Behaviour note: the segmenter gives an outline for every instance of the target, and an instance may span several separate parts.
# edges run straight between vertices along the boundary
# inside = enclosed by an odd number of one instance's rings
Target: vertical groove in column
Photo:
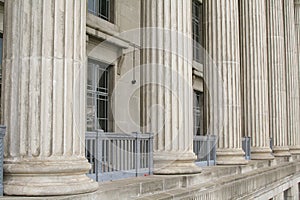
[[[151,20],[150,24],[144,20],[143,27],[146,29],[143,34],[145,42],[143,52],[143,79],[148,81],[152,84],[144,85],[143,92],[147,105],[143,107],[143,125],[147,127],[146,131],[155,133],[154,146],[154,160],[155,174],[196,173],[202,170],[194,165],[195,156],[192,149],[193,135],[191,121],[192,123],[192,60],[187,59],[192,53],[192,46],[190,45],[191,35],[191,1],[179,0],[167,0],[161,1],[151,0],[150,7],[146,7],[147,1],[143,2],[143,18]],[[150,76],[146,73],[151,70]]]
[[[173,66],[173,70],[170,66],[171,77],[172,81],[171,82],[171,88],[172,92],[171,96],[172,114],[172,122],[171,120],[172,128],[172,132],[171,136],[172,140],[172,149],[179,149],[179,122],[180,124],[178,113],[181,111],[177,108],[179,108],[179,103],[176,94],[178,94],[178,85],[177,74],[173,72],[178,70],[178,64],[177,66],[178,60],[177,52],[178,46],[178,35],[177,31],[178,17],[177,12],[173,12],[178,9],[177,0],[171,0],[170,2],[171,6],[170,10],[171,18],[171,50],[174,50],[169,52],[171,52],[172,61],[171,66]]]
[[[52,116],[53,112],[52,111],[52,93],[53,89],[51,84],[53,79],[52,72],[53,61],[50,58],[53,53],[52,48],[49,51],[48,45],[52,46],[51,40],[53,40],[53,18],[48,18],[42,17],[42,26],[41,41],[44,38],[50,38],[48,39],[44,39],[41,49],[41,55],[45,55],[45,57],[42,57],[42,66],[45,66],[41,70],[41,79],[45,81],[41,81],[41,88],[46,88],[45,90],[41,90],[41,132],[44,136],[42,137],[41,146],[41,152],[42,156],[48,157],[52,155],[53,150],[52,141]],[[53,14],[52,5],[53,1],[48,1],[42,0],[42,9],[43,15],[47,15],[52,16]]]
[[[238,4],[238,0],[205,0],[206,19],[205,23],[206,31],[206,49],[212,61],[206,59],[205,74],[205,80],[207,81],[209,90],[207,94],[210,103],[209,107],[211,110],[209,116],[209,124],[208,129],[210,133],[218,135],[217,164],[245,164],[244,153],[241,148],[241,101],[240,97],[241,93],[240,82],[240,66],[239,43],[239,27]]]
[[[192,84],[193,70],[191,64],[192,66],[193,54],[193,48],[192,33],[193,35],[192,28],[192,23],[186,23],[187,28],[187,32],[185,34],[187,38],[187,45],[188,43],[187,50],[187,54],[186,58],[187,62],[187,83],[187,88],[188,104],[188,111],[189,109],[188,116],[188,126],[189,130],[188,131],[189,133],[193,133],[193,88]],[[192,22],[192,1],[188,1],[186,2],[187,6],[186,10],[187,20],[188,22]],[[193,151],[193,137],[188,137],[188,145],[187,150],[189,151]]]
[[[171,103],[171,97],[172,93],[170,92],[171,90],[171,72],[172,74],[171,67],[171,55],[170,51],[171,47],[171,36],[172,36],[169,31],[164,31],[163,36],[164,40],[163,49],[165,49],[164,55],[165,55],[164,61],[165,63],[165,78],[163,83],[165,86],[165,90],[167,90],[169,94],[164,95],[164,104],[168,104]],[[167,151],[171,151],[172,149],[172,136],[171,138],[172,129],[171,118],[172,118],[171,114],[172,106],[170,106],[165,108],[165,123],[171,125],[165,127],[165,150]],[[171,1],[164,1],[163,12],[164,10],[164,26],[167,30],[171,30],[171,11],[170,6]]]
[[[64,1],[55,0],[54,7],[55,5],[54,12],[54,41],[56,41],[53,46],[54,50],[54,58],[53,75],[53,107],[54,111],[53,112],[54,116],[53,127],[54,131],[53,138],[54,150],[53,155],[61,155],[63,152],[63,116],[61,111],[63,110],[63,99],[64,95],[62,90],[63,90],[63,74],[64,65],[63,58],[64,54],[62,50],[64,49],[64,43],[62,34],[64,34],[64,14],[63,16],[64,8]]]
[[[286,156],[290,155],[289,150],[287,144],[287,114],[286,110],[287,108],[286,99],[287,95],[286,90],[286,72],[285,68],[284,35],[284,26],[283,5],[283,1],[279,0],[270,0],[266,2],[267,8],[267,24],[269,32],[267,36],[268,40],[268,58],[269,80],[269,88],[270,94],[269,98],[270,108],[270,131],[274,140],[274,148],[273,148],[275,156]]]
[[[241,58],[241,82],[243,93],[242,92],[243,112],[243,131],[245,136],[250,136],[252,140],[251,155],[251,159],[272,159],[271,151],[269,143],[269,123],[268,100],[268,90],[267,57],[267,39],[265,31],[267,29],[266,24],[265,2],[260,0],[246,1],[248,0],[240,0],[240,32],[241,42],[240,46]]]
[[[20,156],[28,156],[29,152],[28,149],[29,143],[28,139],[29,135],[29,118],[28,120],[29,106],[27,100],[29,97],[29,86],[28,88],[29,80],[30,63],[29,56],[29,51],[25,51],[30,48],[30,42],[24,38],[30,38],[30,33],[31,25],[25,26],[20,21],[19,24],[20,29],[24,29],[24,31],[20,38],[20,49],[19,51],[23,52],[24,59],[20,59],[20,65],[22,65],[20,79],[20,86],[19,93],[20,97],[18,105],[20,109],[20,115],[18,116],[17,123],[19,123],[19,128],[16,123],[12,126],[15,126],[22,130],[20,133]],[[19,17],[25,21],[30,21],[31,11],[30,7],[23,2],[20,3],[24,5],[24,9],[28,13],[21,12]],[[2,105],[8,106],[10,105],[5,104],[6,99]],[[9,43],[12,41],[6,41]],[[11,95],[10,93],[6,95]],[[6,81],[3,79],[5,83]],[[7,140],[7,144],[9,144]],[[10,88],[10,86],[7,87]],[[10,34],[12,33],[7,33]],[[8,128],[9,130],[9,125]]]

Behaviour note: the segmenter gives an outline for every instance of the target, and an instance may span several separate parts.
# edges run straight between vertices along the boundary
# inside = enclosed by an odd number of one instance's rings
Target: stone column
[[[210,133],[218,135],[217,164],[245,164],[246,162],[243,151],[241,147],[241,141],[242,137],[241,132],[241,98],[240,75],[239,31],[238,0],[204,0],[206,14],[205,19],[206,39],[205,43],[207,52],[213,61],[213,66],[206,60],[204,76],[209,89],[208,93],[205,95],[210,97],[211,106],[209,104],[210,114],[208,129]]]
[[[284,27],[283,4],[283,0],[268,0],[266,4],[267,6],[267,21],[268,53],[268,60],[269,82],[269,92],[270,126],[270,132],[274,140],[274,145],[273,150],[275,156],[290,156],[288,145],[287,132],[287,106],[286,99],[287,101],[286,84],[285,52]]]
[[[143,131],[154,133],[154,174],[179,174],[196,173],[202,170],[193,163],[196,158],[192,148],[193,142],[193,120],[192,104],[193,100],[192,81],[192,45],[191,38],[192,34],[191,21],[191,0],[142,0],[142,7],[143,44],[142,59],[143,64],[141,75],[143,84],[142,99],[142,122],[145,127]]]
[[[294,0],[283,0],[284,8],[284,16],[285,50],[286,77],[287,91],[287,123],[288,143],[291,154],[299,154],[300,152],[299,133],[300,129],[299,124],[300,126],[300,117],[299,86],[299,68],[297,58],[297,51],[295,29],[295,21]]]
[[[284,193],[283,192],[273,197],[274,200],[284,200]]]
[[[291,196],[290,199],[294,200],[298,200],[299,198],[299,189],[297,181],[296,184],[291,187],[291,191],[290,192]]]
[[[85,158],[84,140],[85,136],[86,60],[86,2],[74,0],[49,0],[45,1],[35,0],[11,0],[5,2],[4,42],[2,108],[3,124],[7,126],[7,134],[5,138],[4,181],[4,194],[9,195],[34,196],[61,195],[68,195],[90,192],[97,190],[97,184],[88,178],[86,174],[90,166]]]
[[[292,72],[296,73],[292,75],[298,82],[298,91],[292,91],[292,95],[293,94],[298,92],[298,105],[300,104],[299,100],[300,96],[300,0],[295,0],[294,3],[294,13],[295,21],[294,19],[295,25],[295,29],[296,57],[296,61],[297,63],[295,67],[293,67],[294,71]],[[292,154],[299,153],[300,141],[300,134],[299,136],[300,128],[300,120],[298,120],[296,124],[296,127],[294,127],[294,131],[290,140],[291,141],[291,145],[290,150]],[[300,116],[300,109],[298,106],[298,116]],[[294,87],[297,88],[297,84],[295,80],[294,85]]]
[[[245,136],[250,136],[252,140],[251,153],[251,159],[257,160],[258,159],[271,159],[275,158],[271,155],[270,142],[268,96],[268,73],[267,56],[266,58],[267,53],[266,20],[265,2],[261,0],[254,0],[250,1],[246,0],[240,0],[240,12],[241,54],[241,69],[243,113],[243,131]]]

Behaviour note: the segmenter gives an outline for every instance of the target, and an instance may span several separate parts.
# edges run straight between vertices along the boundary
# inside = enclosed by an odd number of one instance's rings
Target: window
[[[298,183],[298,199],[300,200],[300,183]]]
[[[287,200],[292,200],[293,199],[291,188],[287,188],[289,189],[285,190],[283,194],[284,198],[282,199]]]
[[[105,20],[113,23],[114,19],[114,5],[113,0],[88,0],[88,11],[93,14]]]
[[[106,64],[93,60],[88,59],[88,71],[87,94],[87,130],[92,131],[100,129],[104,130],[106,133],[108,130],[108,125],[109,93],[109,72]]]
[[[203,45],[203,4],[198,1],[200,0],[193,0],[192,7],[192,17],[193,35],[193,59],[197,62],[202,63],[202,59],[203,60],[201,56],[202,52],[201,53],[201,48]]]
[[[198,91],[194,91],[193,105],[194,121],[194,135],[204,135],[204,119],[203,121],[204,113],[204,95],[203,93]]]
[[[1,32],[0,34],[0,97],[1,99],[2,85],[2,59],[3,45],[3,36]]]

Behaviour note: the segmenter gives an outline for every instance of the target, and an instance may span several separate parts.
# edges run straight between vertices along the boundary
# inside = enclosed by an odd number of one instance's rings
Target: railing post
[[[242,138],[242,147],[245,153],[245,158],[246,160],[250,160],[251,158],[251,138],[247,136],[246,136]]]
[[[153,175],[153,135],[154,137],[153,133],[149,133],[149,175]]]
[[[206,154],[207,152],[207,166],[210,166],[210,137],[208,134],[206,137],[207,143],[206,148],[207,146]]]
[[[102,172],[102,153],[103,155],[102,148],[103,150],[102,145],[102,140],[103,140],[101,136],[101,132],[102,133],[104,132],[101,130],[97,130],[96,139],[96,151],[95,156],[96,162],[95,162],[96,164],[95,169],[96,177],[96,181],[99,182],[100,180],[100,175]]]
[[[213,157],[214,161],[214,165],[216,165],[216,159],[217,161],[216,152],[217,138],[217,136],[216,135],[212,135],[213,139],[213,150],[212,148],[214,159]]]
[[[251,159],[251,137],[248,137],[247,147],[248,149],[248,157],[250,161]]]
[[[135,143],[136,149],[135,147],[136,151],[136,154],[135,152],[136,158],[136,164],[135,162],[136,170],[136,177],[138,177],[140,168],[140,155],[141,157],[140,152],[140,140],[139,135],[136,131],[135,135],[136,145]]]
[[[273,138],[270,138],[270,148],[273,152]]]
[[[6,127],[4,126],[0,126],[0,196],[3,196],[3,159],[4,147],[4,143],[3,139],[5,135],[6,129]]]

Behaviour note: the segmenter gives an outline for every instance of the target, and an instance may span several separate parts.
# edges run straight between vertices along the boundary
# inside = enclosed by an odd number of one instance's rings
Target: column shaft
[[[298,134],[300,130],[299,127],[300,121],[300,117],[299,86],[299,73],[297,57],[297,53],[295,29],[294,0],[283,0],[284,6],[284,22],[285,28],[284,26],[285,36],[285,55],[286,73],[287,95],[287,115],[288,123],[287,127],[288,139],[288,143],[290,150],[291,154],[299,154],[300,152],[299,139]]]
[[[37,0],[12,0],[5,3],[3,75],[2,108],[3,123],[7,126],[7,134],[5,138],[4,181],[4,192],[8,195],[36,196],[43,195],[64,195],[81,193],[93,191],[97,188],[97,184],[88,179],[85,174],[90,167],[84,156],[85,120],[85,106],[86,58],[85,31],[86,5],[85,1],[69,0],[64,1],[56,0],[41,1]]]
[[[211,57],[215,65],[210,66],[209,61],[206,60],[204,76],[208,86],[209,90],[206,95],[209,99],[210,105],[209,104],[210,113],[208,123],[208,130],[210,133],[218,135],[217,164],[245,164],[244,153],[241,147],[241,106],[240,67],[239,44],[239,27],[238,4],[238,0],[205,0],[205,13],[206,45],[206,50]]]
[[[191,1],[179,0],[166,0],[162,1],[152,0],[144,0],[142,3],[143,21],[142,19],[143,33],[143,56],[142,79],[144,87],[143,90],[143,119],[144,131],[154,133],[154,173],[159,174],[170,174],[191,173],[200,172],[200,168],[196,167],[194,163],[195,157],[192,147],[193,143],[192,106],[192,47],[191,36],[192,32],[191,23]]]
[[[268,29],[267,33],[268,41],[268,60],[269,82],[270,125],[270,131],[272,136],[274,140],[274,145],[273,150],[275,156],[290,156],[288,145],[287,130],[287,98],[286,77],[285,58],[284,43],[285,45],[284,34],[284,26],[283,5],[283,1],[279,0],[268,0],[266,6],[267,4],[267,23]]]
[[[297,105],[295,105],[295,113],[296,115],[298,111],[298,117],[300,117],[300,99],[299,101],[300,95],[300,0],[295,0],[294,3],[294,16],[295,30],[296,58],[296,66],[293,67],[293,73],[292,77],[296,78],[295,79],[294,86],[294,91],[292,91],[292,95],[294,92],[299,95],[298,96],[298,105],[298,109],[297,110]],[[297,116],[295,116],[295,124],[294,131],[290,139],[290,146],[291,144],[290,150],[292,154],[298,153],[299,151],[298,152],[300,145],[300,134],[299,136],[300,128],[300,121],[299,119],[296,123]],[[297,86],[297,82],[298,80],[298,84]]]
[[[267,55],[267,38],[265,33],[266,29],[266,21],[265,2],[260,0],[255,0],[251,1],[245,0],[240,0],[240,16],[241,50],[241,69],[243,113],[242,111],[243,119],[243,131],[245,136],[250,136],[252,140],[251,155],[251,159],[270,159],[274,158],[271,154],[270,144],[269,127],[268,89],[268,84],[267,57],[263,55]]]

